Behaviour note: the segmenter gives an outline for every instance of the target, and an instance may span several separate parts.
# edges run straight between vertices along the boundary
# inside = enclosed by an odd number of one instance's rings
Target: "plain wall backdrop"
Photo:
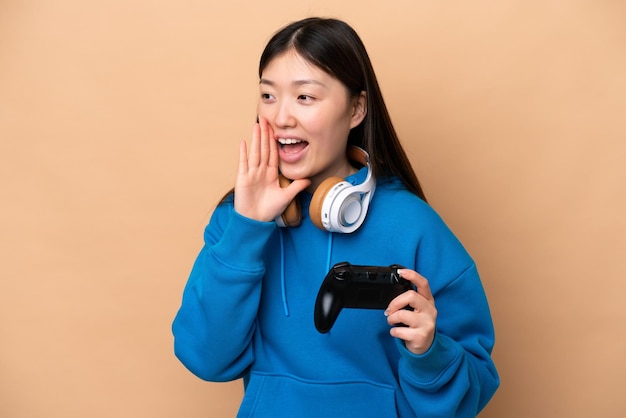
[[[239,140],[250,137],[258,92],[257,61],[272,32],[290,21],[313,15],[344,18],[358,31],[367,46],[394,121],[431,202],[476,259],[490,301],[497,337],[494,357],[503,381],[500,389],[481,417],[626,417],[626,267],[624,260],[626,245],[626,3],[620,0],[322,1],[229,2],[144,0],[0,0],[0,416],[8,418],[129,417],[234,417],[243,391],[241,381],[223,384],[201,382],[174,359],[170,329],[190,268],[202,243],[202,231],[218,199],[233,185]]]

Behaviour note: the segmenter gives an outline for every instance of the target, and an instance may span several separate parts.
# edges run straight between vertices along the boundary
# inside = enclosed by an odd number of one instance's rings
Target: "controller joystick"
[[[321,333],[327,333],[331,329],[339,314],[343,308],[385,309],[394,298],[408,290],[414,289],[413,285],[398,274],[397,270],[404,267],[396,264],[387,267],[381,266],[366,266],[352,265],[347,262],[341,262],[333,266],[326,276],[321,286],[315,303],[314,320],[316,329]]]

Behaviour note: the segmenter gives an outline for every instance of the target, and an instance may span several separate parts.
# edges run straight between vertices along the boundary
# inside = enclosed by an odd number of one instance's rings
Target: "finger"
[[[274,135],[273,129],[271,127],[268,122],[269,144],[269,158],[268,165],[271,167],[278,167],[279,162],[278,145]]]
[[[247,158],[248,166],[251,167],[255,167],[259,165],[260,159],[260,154],[261,130],[260,123],[255,123],[253,127],[252,138],[249,151],[249,154]]]
[[[407,348],[408,349],[415,354],[423,354],[431,347],[434,339],[434,333],[426,327],[415,328],[407,327],[392,327],[389,334],[404,341]]]
[[[270,157],[270,142],[273,137],[270,133],[271,129],[266,119],[259,117],[260,131],[261,132],[259,149],[260,151],[260,163],[264,165],[268,164]]]
[[[248,170],[247,153],[247,145],[245,140],[241,140],[239,150],[238,174],[242,175],[246,174]]]
[[[414,316],[416,312],[412,310],[404,309],[400,309],[387,317],[387,321],[389,325],[401,325],[410,327],[415,325]]]
[[[414,310],[420,310],[420,304],[426,302],[421,302],[420,299],[423,300],[425,299],[414,290],[409,290],[394,298],[389,304],[385,311],[385,315],[389,317],[399,311],[409,307]]]
[[[298,194],[307,188],[311,184],[311,180],[307,179],[298,179],[291,182],[291,183],[287,188],[292,195],[293,195],[292,200]]]
[[[398,269],[398,274],[402,277],[414,284],[416,288],[418,293],[428,300],[432,301],[434,299],[432,294],[428,280],[415,271],[410,269]]]

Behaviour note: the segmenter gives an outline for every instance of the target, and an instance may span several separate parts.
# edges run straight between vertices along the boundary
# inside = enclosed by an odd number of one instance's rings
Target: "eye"
[[[308,103],[312,102],[316,99],[313,97],[308,95],[302,94],[298,96],[298,101]]]
[[[270,102],[274,100],[274,96],[272,94],[268,93],[261,93],[261,100],[265,102]]]

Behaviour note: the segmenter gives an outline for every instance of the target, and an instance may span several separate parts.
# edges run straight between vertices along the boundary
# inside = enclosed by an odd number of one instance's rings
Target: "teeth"
[[[280,138],[279,137],[278,142],[283,145],[287,145],[294,144],[302,142],[302,140],[289,138]]]

